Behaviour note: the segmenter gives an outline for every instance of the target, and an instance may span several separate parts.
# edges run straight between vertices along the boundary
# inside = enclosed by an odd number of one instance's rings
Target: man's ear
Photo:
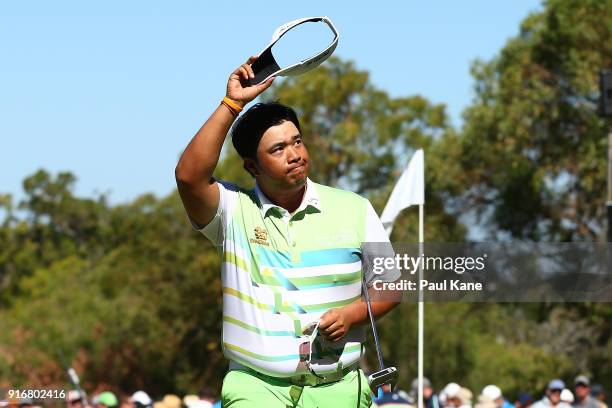
[[[244,158],[243,164],[243,168],[253,177],[255,178],[259,173],[256,161],[254,159],[248,158]]]

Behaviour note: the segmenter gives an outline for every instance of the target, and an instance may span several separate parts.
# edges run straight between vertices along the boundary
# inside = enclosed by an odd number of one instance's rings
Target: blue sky
[[[0,193],[11,193],[19,199],[22,179],[42,167],[53,172],[68,170],[78,176],[76,194],[88,196],[98,192],[108,193],[111,203],[126,202],[145,192],[166,195],[174,188],[174,168],[179,154],[223,96],[227,76],[240,63],[263,48],[278,25],[293,19],[307,16],[328,15],[342,34],[335,55],[355,61],[358,68],[368,70],[374,84],[395,96],[421,94],[436,103],[446,103],[454,125],[459,126],[461,112],[471,100],[473,82],[469,74],[470,63],[476,58],[488,59],[494,56],[509,38],[518,34],[519,22],[531,12],[542,9],[538,0],[490,1],[481,0],[453,1],[420,1],[333,2],[329,1],[284,2],[206,2],[202,1],[4,2],[0,7]]]

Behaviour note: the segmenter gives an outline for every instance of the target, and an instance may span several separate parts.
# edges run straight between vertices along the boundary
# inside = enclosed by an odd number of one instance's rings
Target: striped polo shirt
[[[315,322],[329,309],[344,306],[361,298],[362,261],[361,244],[365,242],[389,242],[383,226],[368,200],[354,193],[318,184],[308,179],[304,196],[300,206],[293,214],[271,202],[259,189],[245,190],[229,183],[219,182],[220,201],[217,213],[211,222],[200,230],[218,249],[222,257],[223,329],[222,343],[225,356],[229,359],[264,374],[277,377],[287,377],[307,373],[304,363],[300,365],[299,346],[305,339],[303,331],[310,323]],[[353,327],[345,337],[336,342],[328,342],[318,336],[313,345],[312,366],[317,374],[325,375],[350,366],[358,362],[362,354],[364,337],[362,327]],[[376,275],[377,280],[392,281],[400,276],[390,273],[394,276]],[[371,282],[375,276],[366,275],[366,282]]]

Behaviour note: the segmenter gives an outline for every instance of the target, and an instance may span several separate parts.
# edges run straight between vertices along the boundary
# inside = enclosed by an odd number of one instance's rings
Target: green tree
[[[477,61],[472,68],[475,84],[475,100],[464,112],[465,124],[458,138],[458,150],[448,157],[459,165],[455,173],[460,192],[457,201],[461,213],[475,215],[480,222],[479,228],[491,239],[515,239],[541,241],[593,241],[604,239],[605,223],[604,205],[606,186],[606,133],[610,125],[597,116],[599,69],[612,67],[612,2],[605,0],[547,0],[541,12],[533,13],[522,22],[519,35],[509,40],[496,57],[489,61]],[[546,351],[564,354],[574,370],[591,371],[602,383],[611,379],[609,305],[584,303],[560,305],[545,304],[523,305],[519,307],[526,315],[518,320],[541,324],[522,340],[512,340],[517,344],[522,341]]]
[[[73,196],[72,191],[75,180],[75,176],[68,172],[60,173],[54,178],[43,169],[26,178],[23,182],[25,197],[18,207],[25,214],[25,218],[19,219],[14,215],[12,199],[4,195],[1,205],[6,211],[0,235],[0,306],[9,302],[12,296],[18,293],[20,279],[30,275],[39,267],[46,267],[58,260],[75,254],[98,256],[104,252],[110,242],[103,228],[106,207],[105,198],[101,196],[95,199],[78,199]]]
[[[612,67],[612,2],[597,0],[548,0],[542,12],[532,14],[521,23],[520,34],[507,43],[497,57],[488,62],[477,61],[471,69],[476,81],[474,103],[464,112],[465,124],[460,140],[461,150],[454,159],[461,163],[462,171],[458,173],[464,180],[464,208],[474,208],[491,236],[550,241],[597,240],[603,237],[606,169],[606,125],[596,114],[599,69]]]
[[[9,306],[0,312],[3,329],[0,334],[0,383],[8,384],[51,385],[66,383],[66,378],[59,362],[59,351],[63,351],[71,364],[78,368],[85,385],[89,390],[105,386],[125,392],[144,387],[156,395],[166,392],[194,392],[204,384],[218,385],[226,366],[219,349],[221,296],[219,274],[219,260],[215,250],[190,227],[177,195],[173,194],[161,201],[150,195],[143,195],[131,203],[110,208],[104,205],[105,216],[99,228],[87,232],[85,242],[94,242],[88,251],[78,251],[75,243],[70,254],[63,252],[62,246],[47,248],[52,253],[43,255],[50,261],[40,262],[42,255],[35,251],[29,253],[35,262],[24,262],[21,257],[13,260],[19,270],[25,271]],[[45,222],[37,212],[24,225],[35,231]],[[88,205],[89,201],[72,197],[74,208]]]

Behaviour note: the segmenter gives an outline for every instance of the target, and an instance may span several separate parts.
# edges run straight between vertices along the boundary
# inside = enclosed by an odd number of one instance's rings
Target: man
[[[562,391],[565,387],[565,383],[559,379],[554,379],[549,382],[546,391],[546,395],[540,400],[534,403],[530,408],[571,408],[571,406],[565,402],[561,401],[560,396]]]
[[[372,406],[377,408],[381,407],[390,408],[414,408],[414,404],[412,404],[408,397],[410,397],[403,391],[392,391],[391,387],[388,383],[381,388],[382,394],[373,398]]]
[[[605,402],[605,393],[602,385],[600,384],[593,384],[591,387],[591,396],[597,400],[599,404],[599,408],[608,408],[607,404]]]
[[[211,387],[204,387],[199,390],[198,396],[201,404],[210,404],[214,408],[221,408],[221,400],[217,397],[219,396],[218,391],[214,391]]]
[[[575,397],[574,399],[574,394],[568,388],[564,388],[566,389],[563,389],[560,395],[560,400],[570,405],[574,403]]]
[[[368,322],[366,305],[361,299],[361,242],[388,241],[382,225],[368,201],[352,193],[317,184],[308,178],[311,161],[306,145],[308,135],[302,135],[297,117],[292,109],[277,103],[254,105],[235,123],[232,132],[232,142],[244,161],[243,166],[256,180],[255,190],[245,190],[231,184],[218,182],[212,177],[227,133],[244,106],[269,87],[273,79],[259,85],[246,86],[246,81],[254,76],[251,66],[256,58],[252,57],[230,75],[224,99],[185,149],[175,171],[180,196],[193,225],[218,247],[222,257],[223,322],[223,350],[230,363],[230,370],[224,380],[222,395],[223,407],[346,407],[369,406],[370,400],[368,385],[358,365],[363,349],[364,334],[358,326]],[[372,303],[373,314],[381,316],[397,304],[389,300]],[[399,277],[397,272],[376,277],[381,280],[394,281]],[[366,281],[371,284],[375,276],[366,274]]]
[[[575,400],[574,398],[573,406],[576,408],[599,408],[600,403],[590,395],[591,391],[590,386],[590,381],[588,377],[584,375],[578,375],[574,380]]]
[[[530,407],[533,403],[533,397],[529,393],[522,391],[518,393],[518,394],[514,404],[515,408],[526,408]]]
[[[32,398],[23,398],[19,400],[18,408],[31,408],[35,407],[34,402]]]
[[[480,394],[494,402],[497,408],[514,408],[514,405],[505,399],[500,388],[497,385],[491,384],[484,387]]]
[[[149,395],[143,390],[140,390],[133,393],[129,399],[129,401],[131,408],[153,408],[153,401]]]
[[[66,396],[66,400],[67,406],[69,408],[84,408],[83,400],[83,396],[81,395],[80,391],[76,390],[69,390]]]
[[[461,387],[458,383],[451,382],[445,386],[442,390],[440,394],[440,401],[443,407],[450,408],[459,408],[462,404],[460,396]]]
[[[116,408],[118,405],[118,400],[114,393],[109,391],[105,391],[95,396],[92,402],[95,408]]]
[[[434,392],[431,382],[427,377],[423,377],[423,399],[425,408],[441,408],[441,405],[437,395]],[[418,402],[418,378],[415,378],[411,385],[410,397],[416,406]]]

